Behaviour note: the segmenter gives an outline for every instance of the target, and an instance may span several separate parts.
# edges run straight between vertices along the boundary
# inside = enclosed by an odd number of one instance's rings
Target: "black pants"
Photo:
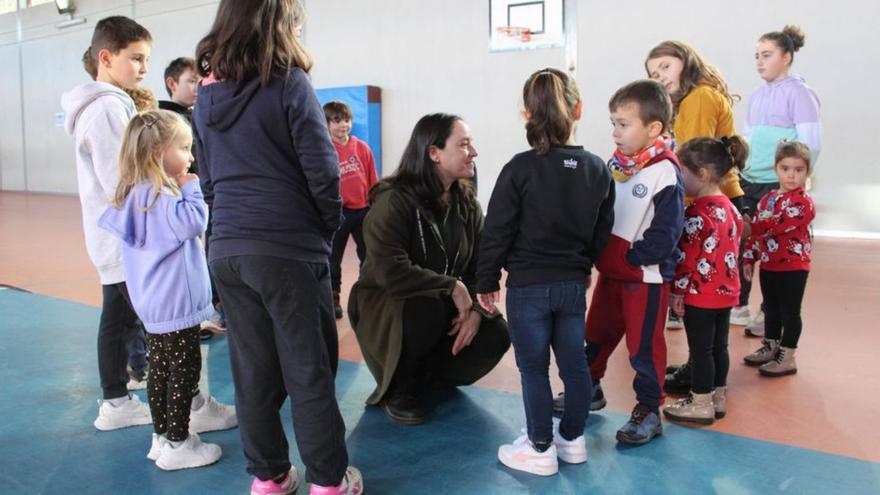
[[[150,353],[150,371],[147,392],[155,433],[165,435],[170,441],[182,441],[187,439],[192,399],[197,392],[201,368],[199,326],[174,332],[159,334],[147,334],[146,340]]]
[[[684,321],[692,364],[692,392],[699,394],[711,393],[714,388],[725,386],[729,367],[728,339],[729,331],[730,308],[722,309],[707,309],[686,305],[685,310]]]
[[[740,184],[745,194],[742,201],[743,207],[750,217],[754,217],[758,204],[763,197],[772,190],[779,188],[779,182],[760,184],[762,183],[752,183],[742,178],[741,177]],[[748,305],[752,282],[744,278],[742,267],[742,256],[747,239],[742,236],[740,245],[739,266],[740,267],[739,274],[741,289],[739,302],[738,306],[746,306]]]
[[[125,282],[122,283],[102,286],[102,295],[103,299],[97,340],[99,373],[104,399],[112,399],[126,396],[128,392],[126,385],[129,379],[126,368],[129,361],[129,351],[135,339],[143,337],[143,330],[137,316],[132,307]]]
[[[760,273],[760,281],[762,293],[764,298],[765,316],[765,339],[780,340],[781,334],[781,346],[789,348],[797,348],[802,329],[801,307],[809,272],[800,271],[773,272],[762,269]]]
[[[341,287],[341,264],[347,244],[349,236],[353,237],[356,245],[356,250],[358,258],[361,264],[365,261],[366,251],[362,228],[364,219],[370,208],[358,209],[353,209],[343,208],[343,221],[339,228],[334,235],[332,243],[332,250],[330,258],[331,279],[333,291],[340,291]]]
[[[204,244],[206,257],[208,256],[209,244],[212,232],[212,225],[211,218],[212,208],[210,205],[208,210],[209,216],[207,226],[205,233],[205,242]],[[210,280],[212,296],[212,303],[215,309],[221,307],[219,296],[214,279],[214,277],[211,273]]]
[[[415,297],[407,300],[404,308],[403,339],[403,348],[392,382],[390,393],[405,392],[415,392],[420,386],[433,384],[451,386],[469,385],[485,375],[495,367],[510,346],[507,324],[502,318],[489,320],[483,319],[478,332],[472,342],[454,357],[451,352],[455,337],[448,335],[452,321],[458,313],[450,298]]]
[[[225,308],[230,356],[235,387],[235,404],[248,473],[264,480],[276,477],[290,470],[289,448],[278,411],[290,396],[295,439],[302,459],[307,469],[306,480],[324,486],[335,486],[341,482],[348,464],[344,425],[335,396],[334,378],[338,359],[338,344],[327,263],[310,263],[268,256],[235,256],[212,261],[210,266]]]

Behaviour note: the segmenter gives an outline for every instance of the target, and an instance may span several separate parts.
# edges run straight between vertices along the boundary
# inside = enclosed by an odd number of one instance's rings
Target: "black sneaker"
[[[387,416],[396,421],[402,424],[409,425],[416,425],[424,423],[427,418],[427,414],[417,397],[408,393],[400,393],[391,396],[382,402],[383,409]]]
[[[633,410],[629,421],[617,432],[616,437],[620,443],[632,445],[642,445],[651,441],[655,436],[662,435],[663,431],[662,423],[658,414],[642,404],[637,404]]]
[[[593,394],[590,405],[590,411],[597,411],[602,409],[607,406],[607,401],[604,395],[603,390],[600,384],[596,383],[593,389]]]
[[[680,366],[674,373],[665,375],[664,392],[671,395],[687,395],[690,393],[692,382],[692,368],[689,360],[688,362]]]

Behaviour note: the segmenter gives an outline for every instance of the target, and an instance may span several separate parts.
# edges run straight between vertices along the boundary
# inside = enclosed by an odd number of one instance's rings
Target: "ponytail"
[[[547,154],[553,146],[563,145],[568,142],[575,125],[575,110],[580,99],[576,84],[573,79],[564,72],[557,69],[545,68],[532,74],[524,85],[523,96],[525,112],[527,116],[526,133],[528,142],[538,154]]]

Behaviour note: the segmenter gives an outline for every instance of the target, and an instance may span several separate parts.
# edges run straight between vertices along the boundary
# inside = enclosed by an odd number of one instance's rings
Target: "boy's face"
[[[189,109],[195,105],[197,98],[197,91],[200,78],[190,69],[185,69],[180,75],[176,82],[173,78],[169,78],[166,83],[171,91],[171,99],[176,103]]]
[[[785,157],[776,164],[775,170],[779,179],[781,189],[785,192],[792,191],[804,187],[809,170],[808,166],[801,158],[793,157]]]
[[[333,140],[342,143],[344,143],[348,141],[352,126],[352,122],[351,118],[337,117],[328,122],[329,131]]]
[[[646,125],[641,120],[638,104],[630,102],[619,106],[611,113],[611,120],[613,128],[613,138],[615,143],[624,154],[634,154],[648,147],[662,132],[662,124],[658,122],[652,122]]]
[[[106,49],[100,50],[98,54],[98,75],[97,80],[125,88],[134,88],[140,86],[148,71],[147,64],[150,58],[151,46],[148,41],[136,41],[128,45],[115,54]]]

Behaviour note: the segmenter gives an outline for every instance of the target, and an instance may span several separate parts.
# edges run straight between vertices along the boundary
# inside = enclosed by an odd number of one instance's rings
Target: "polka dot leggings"
[[[189,422],[192,398],[197,393],[201,367],[199,328],[194,327],[174,332],[161,334],[147,333],[146,339],[149,352],[150,365],[147,392],[155,433],[165,435],[170,441],[184,441],[188,436]]]

